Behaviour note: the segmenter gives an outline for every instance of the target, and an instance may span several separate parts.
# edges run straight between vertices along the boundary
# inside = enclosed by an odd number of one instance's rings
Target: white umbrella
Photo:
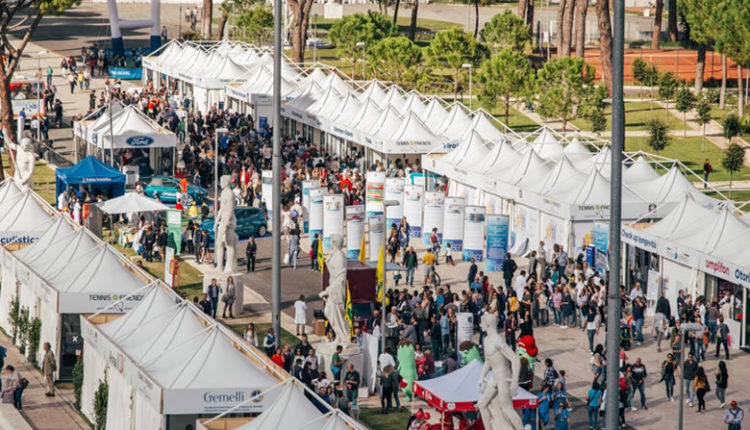
[[[98,204],[98,207],[104,212],[108,214],[133,213],[136,212],[151,212],[164,211],[170,208],[154,199],[132,192],[110,200]]]

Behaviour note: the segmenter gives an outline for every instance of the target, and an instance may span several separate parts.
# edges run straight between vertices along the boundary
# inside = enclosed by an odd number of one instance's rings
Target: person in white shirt
[[[396,366],[395,360],[391,354],[392,350],[390,348],[386,348],[385,352],[381,353],[378,359],[378,363],[379,363],[381,369],[384,369],[386,366],[390,365],[394,367]]]
[[[307,307],[304,295],[300,295],[298,299],[294,304],[295,313],[295,317],[296,335],[300,337],[300,333],[305,336],[305,331],[307,312]]]
[[[251,345],[255,347],[259,346],[258,345],[257,332],[256,334],[255,326],[253,322],[250,322],[248,325],[244,334],[244,339]]]
[[[59,212],[63,212],[64,208],[68,206],[68,195],[67,190],[64,190],[58,197],[58,203],[57,208]]]
[[[629,298],[631,302],[636,299],[635,298],[639,296],[644,297],[644,294],[641,288],[641,285],[639,281],[636,281],[634,288],[630,293]]]
[[[513,287],[516,293],[516,297],[517,297],[519,301],[523,298],[524,291],[526,284],[526,273],[523,269],[519,274],[514,280]]]

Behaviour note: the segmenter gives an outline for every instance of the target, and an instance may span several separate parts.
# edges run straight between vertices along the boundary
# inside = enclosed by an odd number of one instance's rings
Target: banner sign
[[[404,197],[403,216],[405,216],[410,226],[410,238],[420,238],[422,233],[422,210],[424,190],[422,186],[407,184],[404,187]]]
[[[444,207],[444,216],[443,220],[444,224],[442,245],[443,243],[443,249],[447,249],[449,243],[452,251],[462,251],[463,247],[464,204],[464,199],[461,197],[446,197]]]
[[[404,178],[400,178],[387,178],[385,184],[385,200],[388,201],[392,200],[398,202],[398,205],[389,207],[386,210],[388,228],[393,224],[399,225],[404,214],[404,194],[405,182]]]
[[[366,175],[366,216],[368,219],[372,216],[383,214],[383,206],[385,182],[385,172],[368,172]]]
[[[317,234],[321,237],[323,232],[324,216],[323,204],[325,189],[320,188],[310,189],[310,211],[309,232],[310,236]]]
[[[608,246],[608,241],[609,227],[607,223],[599,222],[594,222],[593,224],[592,243],[597,249],[607,253],[609,249]]]
[[[123,80],[138,80],[142,79],[142,68],[128,68],[112,67],[108,67],[108,73],[111,78],[115,78]]]
[[[462,257],[463,261],[469,261],[472,257],[478,262],[483,260],[483,256],[485,225],[485,208],[482,206],[466,206],[464,217],[464,239]]]
[[[166,215],[168,239],[167,242],[167,246],[173,248],[179,255],[179,250],[181,249],[182,231],[182,211],[175,209],[168,209]]]
[[[346,220],[346,235],[347,257],[351,259],[357,259],[359,255],[362,239],[364,235],[364,223],[365,207],[362,205],[355,205],[351,206],[346,206],[345,210]]]
[[[313,189],[320,188],[320,181],[316,179],[317,180],[307,180],[302,182],[302,197],[303,215],[302,213],[303,221],[303,232],[307,233],[309,230],[310,199],[310,190]]]
[[[422,226],[423,230],[422,235],[424,244],[429,245],[430,243],[430,235],[433,228],[438,228],[438,237],[441,241],[443,233],[443,219],[444,213],[443,209],[445,198],[444,194],[442,192],[434,191],[429,191],[424,193],[423,220]]]
[[[61,314],[88,314],[95,313],[104,309],[111,305],[115,302],[133,293],[124,290],[122,293],[92,293],[70,292],[60,292],[58,311]],[[107,309],[107,313],[123,313],[131,310],[137,306],[143,298],[143,294],[135,294]]]
[[[501,272],[503,263],[505,259],[508,247],[509,216],[500,214],[489,214],[487,217],[487,257],[485,265],[486,272]]]
[[[473,322],[474,315],[470,312],[457,312],[456,315],[456,350],[459,350],[460,345],[464,342],[473,340],[474,328],[474,320]]]
[[[376,215],[368,218],[369,238],[368,261],[377,261],[379,257],[381,244],[384,239],[384,234],[383,215]]]
[[[262,173],[262,189],[261,187],[262,200],[265,201],[267,212],[269,219],[271,219],[273,210],[273,188],[273,174],[272,170],[263,170]],[[277,228],[276,226],[272,226],[273,229]]]
[[[327,251],[331,246],[331,236],[336,234],[343,236],[344,198],[343,194],[337,194],[335,195],[327,195],[323,196],[323,249]]]

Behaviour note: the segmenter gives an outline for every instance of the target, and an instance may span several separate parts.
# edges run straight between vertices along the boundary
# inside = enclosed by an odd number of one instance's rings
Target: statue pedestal
[[[230,275],[233,278],[235,287],[235,301],[232,306],[232,312],[235,317],[239,317],[244,311],[244,295],[243,274],[242,272],[230,273],[226,273],[215,271],[205,272],[203,279],[203,290],[204,294],[208,291],[208,287],[211,283],[212,279],[216,279],[219,285],[222,289],[222,294],[219,299],[217,313],[217,317],[220,316],[224,307],[224,302],[222,301],[222,297],[226,291],[227,279]]]
[[[340,356],[344,361],[342,368],[340,381],[343,381],[349,364],[352,363],[360,375],[361,385],[365,377],[363,373],[363,356],[362,349],[359,345],[349,344],[344,346]],[[337,342],[327,342],[323,341],[315,346],[319,362],[319,372],[322,368],[330,381],[334,378],[330,367],[332,357],[336,350]]]

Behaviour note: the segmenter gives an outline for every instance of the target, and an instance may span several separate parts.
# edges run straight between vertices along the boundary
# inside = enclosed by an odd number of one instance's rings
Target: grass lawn
[[[33,182],[33,189],[46,201],[55,206],[56,201],[55,184],[56,182],[54,169],[52,169],[42,161],[38,161],[37,160],[32,178]],[[2,154],[2,164],[5,169],[6,175],[8,175],[10,163],[7,154]]]
[[[375,429],[404,429],[411,415],[407,408],[403,408],[390,411],[390,413],[386,415],[381,413],[381,408],[362,407],[360,411],[359,420],[368,426]]]
[[[300,342],[300,339],[286,330],[282,328],[281,340],[281,346],[289,344],[292,348]],[[266,334],[271,326],[271,323],[256,323],[255,324],[258,337],[260,342]],[[241,336],[244,336],[245,329],[247,328],[247,324],[228,324],[226,325]]]
[[[517,109],[511,106],[509,113],[509,120],[507,126],[517,132],[530,132],[536,130],[541,126]],[[501,122],[505,123],[504,108],[498,108],[490,111],[493,116]]]
[[[188,299],[192,300],[194,296],[200,297],[203,290],[203,274],[187,262],[180,263],[179,284],[178,292],[187,294]],[[152,275],[160,279],[164,278],[164,264],[161,260],[150,263],[143,260],[143,267]],[[113,246],[120,252],[129,257],[137,255],[133,248],[124,248],[117,243]]]
[[[459,25],[454,23],[445,21],[417,18],[417,32],[440,31],[449,29]],[[332,25],[336,20],[318,17],[317,20],[313,17],[310,23],[309,28],[310,34],[315,34],[316,30],[318,33],[318,37],[322,39],[326,38],[327,33]],[[411,21],[411,9],[403,8],[399,8],[399,16],[397,22],[398,32],[405,35],[408,34]],[[392,7],[390,11],[389,21],[392,21]]]
[[[722,191],[723,195],[735,201],[740,202],[750,202],[750,190],[733,190],[730,196],[728,191]],[[713,192],[707,192],[706,194],[712,197],[717,198],[722,198],[717,193]],[[743,206],[739,209],[745,212],[750,212],[750,204],[747,205]]]
[[[668,115],[666,110],[655,103],[651,111],[651,102],[630,102],[625,104],[626,113],[625,114],[625,122],[626,130],[647,130],[647,121],[655,117],[667,121],[671,130],[678,131],[683,130],[683,120],[671,114]],[[587,119],[580,118],[571,122],[582,130],[591,131],[591,123]],[[611,106],[605,107],[605,115],[607,119],[607,125],[606,130],[610,131],[611,123]]]
[[[701,152],[701,137],[691,137],[685,138],[674,136],[680,133],[673,133],[671,142],[659,155],[679,160],[698,175],[701,175],[703,163],[705,158],[709,159],[713,169],[708,181],[729,181],[729,173],[721,167],[721,162],[723,155],[723,151],[715,145],[707,140],[705,147],[705,152]],[[651,153],[655,153],[646,143],[648,137],[628,137],[626,140],[626,151],[633,151],[642,150]],[[735,173],[734,180],[746,180],[750,179],[750,168],[743,166],[739,172]],[[687,177],[692,181],[697,181],[696,177]]]

